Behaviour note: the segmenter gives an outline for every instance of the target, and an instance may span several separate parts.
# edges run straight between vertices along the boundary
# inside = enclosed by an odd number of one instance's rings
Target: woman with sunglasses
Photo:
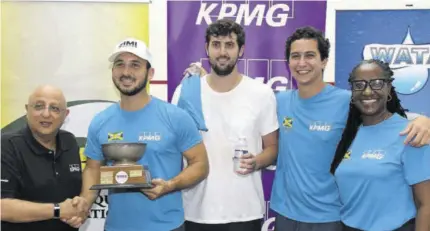
[[[352,96],[347,123],[333,161],[331,170],[335,177],[338,187],[342,204],[341,213],[341,218],[345,226],[345,231],[369,230],[374,231],[386,231],[390,230],[405,231],[430,231],[430,145],[417,148],[404,144],[402,138],[397,135],[409,122],[392,85],[393,73],[388,65],[378,60],[365,60],[356,66],[350,75],[349,80],[352,90]]]

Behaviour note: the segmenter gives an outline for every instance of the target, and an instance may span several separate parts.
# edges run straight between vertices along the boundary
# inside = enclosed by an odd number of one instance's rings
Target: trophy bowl
[[[111,160],[113,161],[115,165],[129,164],[134,163],[141,159],[143,156],[145,152],[146,148],[146,143],[105,143],[107,144],[102,144],[102,151],[104,156],[107,160]]]
[[[99,184],[94,185],[89,189],[93,190],[123,188],[152,188],[151,179],[151,175],[149,170],[149,166],[140,164],[138,162],[144,155],[147,145],[146,143],[126,143],[116,142],[114,143],[110,143],[102,144],[102,150],[105,160],[113,162],[111,163],[113,164],[100,167],[100,175]]]

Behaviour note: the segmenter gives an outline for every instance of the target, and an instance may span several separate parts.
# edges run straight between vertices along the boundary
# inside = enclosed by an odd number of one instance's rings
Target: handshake
[[[60,208],[60,219],[64,222],[75,228],[79,228],[86,220],[88,216],[89,212],[90,206],[85,198],[77,196],[72,199],[67,199],[59,204]]]

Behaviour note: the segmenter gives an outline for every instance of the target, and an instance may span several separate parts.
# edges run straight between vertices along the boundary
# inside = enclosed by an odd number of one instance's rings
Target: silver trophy
[[[93,186],[89,189],[94,190],[120,188],[151,188],[151,177],[148,166],[143,166],[137,163],[143,156],[146,150],[146,143],[124,143],[117,142],[113,143],[102,144],[102,149],[105,160],[113,162],[112,165],[107,166],[107,165],[100,167],[100,175],[99,184]]]

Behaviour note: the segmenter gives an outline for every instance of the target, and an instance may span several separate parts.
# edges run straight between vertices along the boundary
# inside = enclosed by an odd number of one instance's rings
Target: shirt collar
[[[32,131],[30,129],[28,123],[22,130],[22,132],[25,138],[25,140],[32,150],[35,153],[40,155],[49,153],[51,150],[45,147],[37,141],[33,135]],[[57,133],[56,138],[57,150],[55,150],[56,152],[69,150],[72,147],[66,143],[64,139],[61,139],[61,130]]]

